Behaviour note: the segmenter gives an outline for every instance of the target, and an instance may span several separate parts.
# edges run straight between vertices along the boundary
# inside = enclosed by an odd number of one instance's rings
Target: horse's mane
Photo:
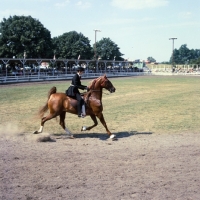
[[[87,87],[92,88],[93,88],[96,82],[96,79],[93,80],[89,82],[89,86]]]
[[[97,81],[98,82],[100,79],[105,78],[105,76],[101,76],[95,79],[90,82],[89,86],[90,90],[91,88],[95,88],[94,87]]]
[[[94,88],[96,82],[104,76],[101,76],[91,81],[89,85],[89,88]]]

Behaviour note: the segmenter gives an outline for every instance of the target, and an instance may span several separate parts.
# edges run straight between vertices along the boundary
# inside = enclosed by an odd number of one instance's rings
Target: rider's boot
[[[79,103],[78,106],[78,117],[80,118],[84,118],[86,115],[85,111],[85,107],[84,102],[81,106],[81,103],[77,102]]]
[[[82,113],[77,115],[79,116],[77,117],[84,118],[86,116],[85,109],[85,105],[82,105]]]
[[[83,102],[82,109],[82,116],[86,116],[85,105]]]

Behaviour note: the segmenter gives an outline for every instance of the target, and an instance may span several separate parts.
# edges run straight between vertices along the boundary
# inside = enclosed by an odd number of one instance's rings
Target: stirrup
[[[87,115],[82,113],[80,114],[82,115],[78,115],[79,118],[83,118]]]

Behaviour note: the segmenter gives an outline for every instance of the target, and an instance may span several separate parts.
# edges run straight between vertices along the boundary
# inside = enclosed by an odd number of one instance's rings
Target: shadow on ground
[[[137,135],[150,135],[154,133],[150,132],[143,132],[131,131],[129,132],[122,132],[116,133],[117,138],[123,138],[132,136]]]
[[[73,136],[76,138],[97,138],[101,140],[105,140],[109,139],[109,138],[108,134],[98,133],[75,133]],[[112,133],[115,134],[117,139],[129,137],[136,135],[150,135],[153,133],[151,132],[143,132],[132,131],[128,132],[124,132]],[[56,134],[53,136],[58,136],[57,140],[60,137],[64,138],[66,134]]]

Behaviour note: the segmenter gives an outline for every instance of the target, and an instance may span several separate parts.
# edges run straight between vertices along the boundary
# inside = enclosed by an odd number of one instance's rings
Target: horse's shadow
[[[105,140],[109,139],[109,138],[108,134],[96,133],[77,133],[73,135],[75,136],[73,137],[78,138],[97,138],[101,140]],[[129,137],[136,135],[150,135],[154,133],[150,132],[143,132],[132,131],[128,132],[122,132],[112,133],[116,135],[116,139],[124,138]]]
[[[143,132],[131,131],[129,132],[122,132],[116,133],[117,138],[123,138],[132,136],[137,135],[150,135],[154,133],[150,132]]]

